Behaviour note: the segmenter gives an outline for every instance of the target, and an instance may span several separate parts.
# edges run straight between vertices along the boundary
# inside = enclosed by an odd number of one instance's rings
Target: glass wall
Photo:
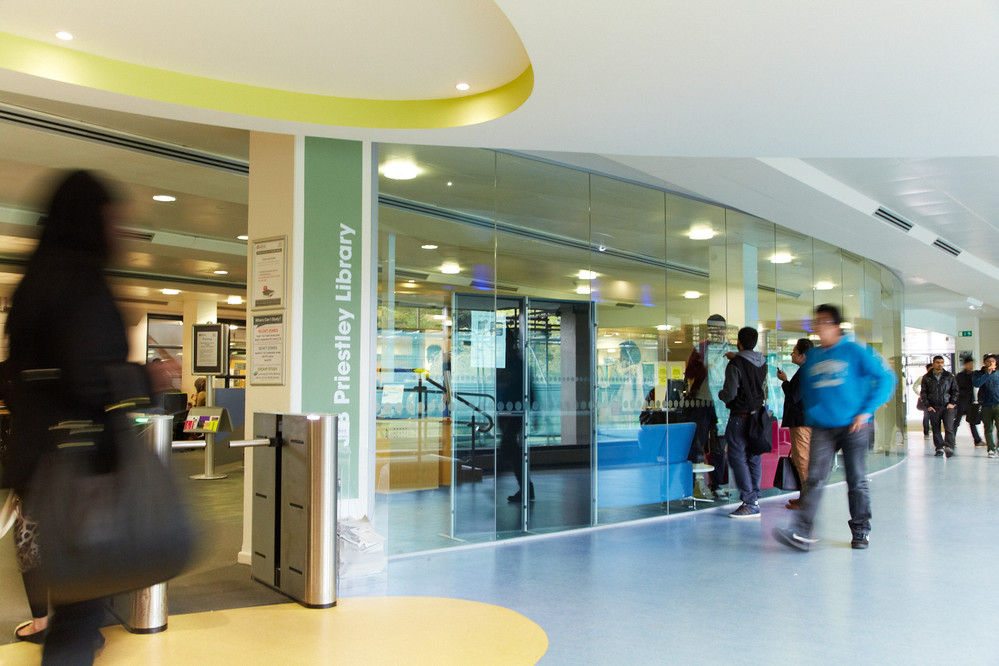
[[[381,144],[379,162],[410,161],[420,175],[410,180],[379,179],[379,235],[376,529],[387,535],[390,553],[410,552],[721,506],[736,500],[737,493],[727,480],[723,435],[728,415],[716,397],[739,327],[756,327],[769,370],[767,404],[779,419],[784,409],[777,369],[793,377],[790,350],[800,337],[814,337],[810,320],[815,304],[839,304],[857,338],[875,347],[898,371],[901,334],[901,283],[891,272],[875,263],[740,211],[542,161],[484,150]],[[902,453],[904,418],[898,397],[877,412],[869,469],[893,464]],[[764,495],[770,495],[777,452],[764,457]]]

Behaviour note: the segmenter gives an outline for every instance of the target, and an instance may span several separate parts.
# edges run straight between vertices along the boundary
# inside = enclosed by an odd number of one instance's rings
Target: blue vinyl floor
[[[816,535],[823,539],[808,553],[795,552],[773,541],[771,528],[787,525],[790,514],[780,497],[763,501],[762,520],[732,520],[725,515],[735,506],[584,531],[391,558],[386,582],[369,590],[342,590],[341,596],[375,594],[453,597],[502,605],[529,617],[546,631],[550,644],[541,664],[676,664],[715,663],[999,664],[999,635],[993,625],[999,594],[999,577],[994,562],[999,543],[999,524],[993,512],[995,489],[999,481],[999,459],[987,459],[985,448],[975,448],[966,429],[959,433],[957,455],[951,459],[933,458],[933,447],[916,425],[908,439],[909,456],[903,463],[870,477],[873,514],[870,550],[851,550],[845,484],[829,486],[820,509]]]

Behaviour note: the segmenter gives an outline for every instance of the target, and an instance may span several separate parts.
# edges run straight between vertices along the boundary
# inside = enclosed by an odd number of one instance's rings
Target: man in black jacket
[[[762,473],[761,456],[747,451],[749,422],[759,409],[763,409],[766,392],[767,365],[762,354],[754,350],[758,340],[758,332],[748,326],[738,331],[738,354],[731,354],[726,370],[724,385],[717,395],[730,411],[725,434],[728,445],[728,455],[729,465],[742,500],[742,505],[728,516],[735,518],[757,518],[761,515],[758,503]]]
[[[976,402],[975,391],[973,384],[974,360],[972,356],[965,356],[962,361],[964,369],[955,375],[959,392],[954,428],[955,432],[959,429],[962,418],[967,417],[970,406]],[[977,421],[973,424],[969,419],[968,424],[975,446],[986,446],[977,428]]]
[[[958,402],[959,392],[957,382],[953,374],[944,369],[944,358],[938,355],[933,358],[932,369],[922,378],[920,395],[929,417],[932,430],[936,456],[945,456],[950,457],[954,454],[955,440],[955,408]],[[945,435],[941,437],[940,427],[943,420]]]

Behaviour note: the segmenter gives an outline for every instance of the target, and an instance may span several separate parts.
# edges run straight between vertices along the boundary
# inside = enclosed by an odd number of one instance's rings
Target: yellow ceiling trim
[[[511,82],[490,91],[451,99],[411,100],[382,100],[339,97],[295,92],[210,79],[111,59],[0,32],[0,68],[55,81],[142,98],[192,107],[288,121],[340,126],[396,129],[427,129],[464,126],[489,121],[511,113],[525,102],[533,90],[534,79],[531,65]]]

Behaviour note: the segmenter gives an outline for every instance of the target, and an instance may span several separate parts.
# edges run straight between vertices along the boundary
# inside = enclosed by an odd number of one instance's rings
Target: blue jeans
[[[853,534],[870,531],[871,511],[868,480],[866,474],[866,458],[872,425],[868,423],[858,432],[851,433],[849,426],[837,428],[812,427],[808,476],[799,506],[802,510],[795,512],[794,530],[803,537],[811,537],[815,517],[822,497],[824,486],[832,466],[833,458],[838,450],[843,450],[847,485],[850,516],[849,524]]]
[[[762,467],[760,455],[755,455],[747,453],[747,432],[749,424],[749,418],[731,414],[726,428],[725,437],[728,449],[728,463],[735,483],[740,492],[740,499],[747,504],[756,504],[759,498]]]

